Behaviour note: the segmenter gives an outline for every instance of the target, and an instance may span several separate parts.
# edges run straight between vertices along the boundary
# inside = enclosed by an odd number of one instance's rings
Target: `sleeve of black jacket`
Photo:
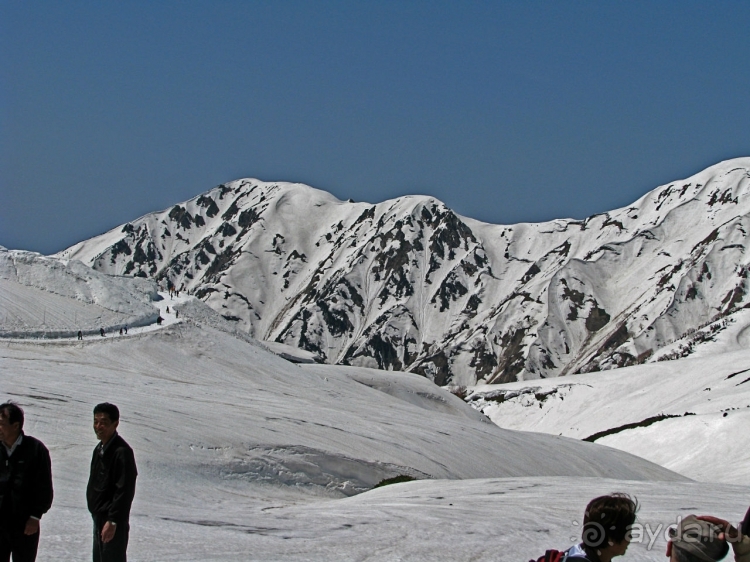
[[[134,497],[135,491],[137,472],[133,450],[129,447],[119,447],[115,453],[113,467],[114,493],[109,507],[108,516],[108,520],[116,522],[126,520],[128,517]]]
[[[53,499],[53,490],[50,454],[46,447],[39,441],[35,440],[36,450],[34,468],[34,474],[31,480],[32,484],[31,504],[29,512],[31,516],[39,518],[50,509]]]

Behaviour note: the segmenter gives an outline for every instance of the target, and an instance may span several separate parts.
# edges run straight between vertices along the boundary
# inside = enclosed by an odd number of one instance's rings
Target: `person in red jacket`
[[[135,492],[137,470],[133,450],[117,432],[119,421],[119,410],[115,405],[108,403],[101,403],[94,408],[94,430],[100,442],[94,450],[92,457],[89,481],[87,488],[87,503],[94,522],[93,555],[93,562],[126,562],[126,554],[129,535],[129,515]]]
[[[14,562],[33,562],[36,558],[40,534],[40,518],[50,509],[53,499],[53,491],[50,456],[48,450],[39,440],[23,433],[24,412],[17,404],[9,402],[0,405],[0,562],[8,562],[12,554]]]

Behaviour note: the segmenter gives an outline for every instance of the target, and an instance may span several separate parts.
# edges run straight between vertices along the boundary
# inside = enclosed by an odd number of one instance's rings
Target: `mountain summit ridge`
[[[724,161],[688,178],[657,187],[631,205],[582,220],[558,219],[547,222],[497,226],[461,216],[431,196],[405,196],[375,204],[341,201],[329,193],[301,184],[243,179],[224,184],[168,209],[147,215],[59,253],[58,257],[79,259],[101,272],[166,279],[193,293],[255,337],[302,347],[328,362],[418,372],[439,384],[510,381],[600,370],[685,355],[724,327],[747,302],[747,233],[750,229],[750,157]]]

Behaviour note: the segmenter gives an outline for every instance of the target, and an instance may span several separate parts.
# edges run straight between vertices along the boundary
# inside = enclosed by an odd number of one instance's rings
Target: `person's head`
[[[624,554],[630,542],[632,526],[635,522],[638,505],[636,501],[626,494],[619,493],[597,497],[588,504],[584,516],[582,534],[584,548],[592,559],[607,560]]]
[[[723,559],[728,553],[729,545],[723,540],[719,540],[719,535],[722,531],[721,527],[707,521],[699,520],[693,515],[689,515],[680,521],[676,528],[669,529],[670,541],[667,548],[667,554],[671,562],[715,562]]]
[[[105,444],[113,437],[119,424],[119,409],[114,404],[106,403],[101,403],[96,405],[93,411],[94,417],[93,428],[98,439]]]
[[[0,405],[0,441],[3,441],[6,445],[11,446],[17,439],[23,429],[24,419],[24,412],[18,405],[12,402],[7,402]]]

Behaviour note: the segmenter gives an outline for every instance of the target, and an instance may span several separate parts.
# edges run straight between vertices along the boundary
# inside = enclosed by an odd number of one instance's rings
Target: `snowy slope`
[[[416,507],[390,506],[408,498],[400,487],[396,496],[379,494],[374,501],[386,503],[375,511],[369,503],[337,505],[328,501],[366,491],[383,479],[403,474],[428,480],[535,476],[549,486],[548,477],[609,477],[629,481],[618,486],[639,486],[632,481],[659,481],[661,486],[681,486],[685,479],[654,464],[616,450],[561,437],[502,430],[460,400],[418,375],[325,365],[296,365],[267,352],[261,345],[207,325],[227,321],[211,320],[207,307],[193,317],[190,306],[179,306],[180,319],[160,330],[118,338],[87,338],[83,342],[33,339],[7,341],[0,347],[1,399],[15,399],[27,410],[27,433],[41,438],[51,449],[57,496],[51,513],[43,519],[42,559],[79,560],[87,556],[90,529],[84,495],[88,464],[95,441],[90,425],[92,405],[105,400],[116,402],[122,410],[121,432],[135,449],[140,473],[134,510],[131,554],[137,560],[288,560],[328,558],[346,560],[370,547],[382,552],[378,559],[398,559],[416,549],[410,533],[395,542],[390,534],[404,513],[441,500],[435,490],[452,489],[465,514],[475,500],[443,480],[419,493]],[[486,519],[494,515],[489,502],[475,516],[475,524],[487,531]],[[352,528],[369,525],[367,543],[352,544]],[[423,523],[435,531],[433,511],[443,512],[444,506],[425,506]],[[485,486],[492,491],[509,485],[496,481]],[[485,550],[478,541],[471,548]]]
[[[504,382],[592,371],[653,361],[670,345],[669,357],[687,356],[708,345],[719,332],[735,322],[747,303],[747,233],[750,228],[750,157],[720,163],[693,176],[655,189],[630,206],[580,221],[558,220],[540,224],[490,225],[460,216],[430,197],[405,197],[377,204],[343,202],[326,193],[300,184],[266,183],[251,178],[230,182],[165,211],[153,213],[61,252],[60,256],[77,258],[103,272],[167,279],[187,289],[255,337],[303,348],[326,362],[409,371],[424,375],[441,385]]]
[[[501,385],[479,385],[466,399],[501,427],[561,435],[590,440],[636,454],[692,478],[708,482],[750,483],[750,351],[745,350],[624,368],[616,371]]]
[[[294,365],[257,346],[208,327],[179,323],[158,331],[130,338],[41,343],[25,340],[7,344],[2,351],[3,386],[5,393],[27,403],[31,410],[46,410],[57,422],[83,415],[82,404],[111,398],[129,413],[138,449],[155,463],[161,458],[169,467],[218,478],[223,474],[246,483],[280,483],[289,488],[348,495],[369,488],[383,479],[402,474],[423,478],[465,478],[538,475],[583,475],[638,479],[678,479],[673,473],[623,453],[571,439],[504,431],[455,397],[418,375],[322,365]],[[558,459],[549,459],[548,449],[558,449]],[[148,435],[155,432],[161,437],[155,441]]]

